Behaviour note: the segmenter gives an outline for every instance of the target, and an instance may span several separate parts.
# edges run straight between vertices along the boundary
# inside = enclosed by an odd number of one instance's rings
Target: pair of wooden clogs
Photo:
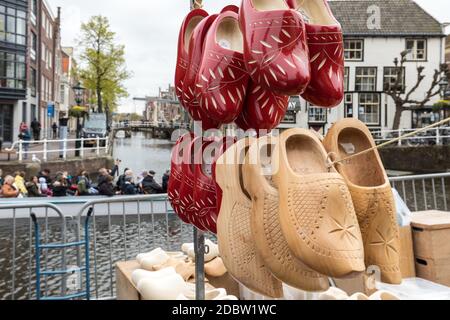
[[[187,256],[182,252],[167,252],[159,248],[147,253],[139,254],[136,258],[141,268],[134,270],[131,276],[133,283],[145,300],[195,300],[195,290],[191,282],[194,280],[195,265],[192,261],[196,258]],[[226,271],[222,261],[218,256],[218,250],[215,244],[208,240],[207,244],[210,248],[210,254],[205,257],[205,270],[208,276],[218,277],[224,275]],[[237,300],[236,297],[227,295],[226,289],[217,289],[210,287],[206,291],[206,300]],[[190,253],[191,244],[184,245],[182,246]]]
[[[216,162],[216,181],[224,193],[218,223],[219,249],[227,270],[244,285],[253,291],[275,298],[282,297],[282,282],[305,291],[325,291],[329,287],[327,277],[344,278],[365,271],[366,266],[375,265],[381,269],[383,282],[401,283],[399,264],[399,235],[394,213],[395,207],[388,179],[377,151],[354,158],[335,167],[331,162],[365,150],[375,145],[367,126],[356,120],[347,119],[333,126],[323,144],[315,133],[301,129],[288,130],[279,137],[264,137],[257,140],[249,138],[240,141],[232,147]]]

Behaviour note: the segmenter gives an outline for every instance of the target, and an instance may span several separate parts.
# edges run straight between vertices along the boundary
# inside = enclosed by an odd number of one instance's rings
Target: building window
[[[22,90],[26,88],[26,71],[25,56],[21,54],[17,54],[0,51],[0,88],[18,89]]]
[[[37,109],[35,104],[31,104],[31,116],[30,118],[32,122],[35,119],[37,119]]]
[[[376,93],[359,93],[359,119],[363,122],[368,125],[380,125],[380,94]]]
[[[28,122],[27,115],[27,102],[23,102],[22,105],[22,122],[26,123]]]
[[[355,90],[360,92],[375,91],[376,91],[377,73],[377,68],[375,67],[357,67],[356,69],[356,73]]]
[[[406,42],[406,49],[411,51],[407,54],[407,59],[411,61],[425,61],[427,58],[427,41],[424,39],[407,39]]]
[[[22,45],[26,45],[27,21],[27,16],[25,11],[20,10],[3,6],[0,6],[0,41],[5,41],[10,43]]]
[[[315,106],[310,106],[308,110],[308,113],[309,123],[326,123],[327,121],[327,109],[323,108],[313,107]]]
[[[353,106],[353,94],[351,93],[346,93],[345,96],[344,102],[345,118],[352,118],[354,117]]]
[[[31,94],[34,98],[36,95],[37,77],[37,74],[35,69],[33,68],[31,68],[30,77],[30,86]]]
[[[30,56],[33,61],[36,61],[37,45],[37,37],[35,33],[33,32],[31,32],[31,43]]]
[[[399,68],[393,67],[385,67],[384,70],[383,91],[390,91],[396,89],[397,91],[404,92],[405,90],[405,68],[403,67],[400,73],[401,78],[399,84],[398,88],[394,88],[397,81],[398,74],[399,70]]]
[[[344,40],[344,54],[345,60],[350,61],[363,61],[364,51],[364,41],[362,40]]]
[[[344,70],[344,91],[349,91],[349,77],[350,71],[349,67],[345,67]]]

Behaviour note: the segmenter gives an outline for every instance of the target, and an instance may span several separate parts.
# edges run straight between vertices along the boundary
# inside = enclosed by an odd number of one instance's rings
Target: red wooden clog
[[[206,229],[214,233],[217,233],[217,219],[218,213],[217,206],[216,187],[213,179],[212,178],[212,164],[216,151],[221,145],[221,140],[218,138],[212,138],[206,140],[203,144],[201,150],[197,150],[196,159],[200,159],[202,160],[194,165],[195,184],[194,191],[194,199],[197,209],[194,215],[191,219],[192,223],[201,230]]]
[[[243,40],[238,21],[238,15],[231,11],[225,11],[214,21],[205,40],[205,45],[200,69],[197,78],[196,88],[197,93],[200,97],[200,103],[202,110],[214,120],[225,124],[233,122],[241,112],[246,93],[249,76],[245,68],[242,51]]]
[[[240,23],[244,36],[244,55],[247,68],[254,82],[262,85],[271,90],[284,95],[297,95],[304,92],[311,79],[308,48],[306,40],[305,24],[301,16],[289,7],[284,0],[243,0],[240,10]]]
[[[244,124],[244,127],[254,129],[258,134],[261,131],[269,132],[280,124],[286,113],[289,102],[289,96],[279,95],[272,91],[268,90],[260,84],[256,84],[251,81],[246,98],[245,105],[238,124]],[[240,127],[243,129],[248,130],[244,128]]]
[[[342,102],[344,94],[344,59],[343,36],[341,25],[335,18],[329,7],[328,2],[324,0],[309,1],[309,5],[306,7],[304,1],[294,0],[289,0],[290,7],[294,8],[305,18],[306,24],[307,40],[310,54],[311,76],[311,80],[306,90],[302,95],[303,98],[315,106],[331,108],[337,106]]]
[[[190,146],[193,139],[194,135],[189,133],[181,137],[178,140],[172,152],[171,163],[171,172],[168,184],[168,197],[173,209],[183,222],[190,223],[188,219],[185,214],[185,205],[182,205],[181,200],[180,189],[182,184],[184,180],[183,165],[184,154]]]
[[[195,9],[190,12],[186,17],[182,24],[181,29],[179,34],[178,45],[177,63],[176,67],[175,78],[175,86],[176,94],[181,104],[184,106],[183,88],[184,80],[189,62],[188,59],[188,47],[191,36],[195,28],[204,18],[208,16],[207,12],[201,9]]]
[[[219,15],[211,15],[200,22],[194,30],[189,44],[189,52],[188,65],[182,89],[183,93],[184,105],[192,117],[196,121],[202,121],[202,130],[216,129],[220,127],[220,123],[211,119],[207,113],[202,112],[199,102],[198,97],[195,92],[197,75],[199,70],[203,52],[203,45],[207,34],[212,24]]]
[[[201,149],[203,144],[203,141],[201,137],[197,137],[193,139],[190,145],[186,150],[183,155],[183,162],[182,167],[183,177],[183,181],[180,188],[180,208],[184,211],[184,215],[191,224],[195,224],[196,227],[203,231],[208,231],[198,223],[197,225],[195,218],[197,207],[194,200],[195,176],[195,163],[201,162],[197,155],[197,151]]]

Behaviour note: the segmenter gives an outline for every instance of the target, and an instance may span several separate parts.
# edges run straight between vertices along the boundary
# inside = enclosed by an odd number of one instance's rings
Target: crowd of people
[[[59,172],[51,177],[51,171],[47,169],[43,170],[36,176],[26,177],[25,172],[20,171],[16,172],[12,175],[3,176],[2,168],[0,170],[0,198],[26,198],[81,196],[105,196],[151,194],[162,194],[167,192],[167,188],[170,175],[169,171],[165,172],[161,184],[155,181],[155,177],[156,173],[152,170],[143,172],[140,176],[136,177],[132,170],[128,169],[123,170],[123,174],[119,174],[119,167],[120,161],[116,161],[114,168],[110,169],[103,168],[98,171],[98,176],[95,183],[91,180],[90,175],[86,170],[81,170],[77,175],[73,176],[66,172]]]

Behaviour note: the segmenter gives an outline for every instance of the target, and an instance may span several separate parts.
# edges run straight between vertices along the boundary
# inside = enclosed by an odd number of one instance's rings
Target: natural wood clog
[[[224,263],[229,273],[237,280],[249,289],[269,297],[279,298],[283,297],[282,283],[272,275],[257,251],[251,226],[250,217],[252,204],[248,194],[242,186],[242,175],[241,173],[243,160],[247,151],[254,139],[242,139],[227,150],[218,160],[216,164],[216,179],[223,193],[222,203],[218,223],[218,232],[219,250]]]
[[[273,165],[278,169],[273,178],[279,191],[280,207],[280,222],[284,235],[293,254],[311,268],[319,273],[332,277],[341,278],[365,271],[363,244],[361,234],[349,191],[342,176],[329,164],[326,151],[315,134],[305,129],[291,129],[282,134],[274,152]]]
[[[399,230],[396,218],[396,209],[392,191],[387,175],[377,150],[351,159],[335,166],[345,179],[351,193],[363,238],[365,253],[365,261],[367,266],[378,266],[381,270],[381,280],[386,283],[395,284],[400,284],[402,280],[400,268],[400,241]],[[329,131],[324,141],[324,145],[327,151],[334,154],[335,160],[339,160],[376,146],[369,129],[361,121],[354,119],[345,119],[335,124]]]
[[[244,186],[250,195],[253,201],[251,216],[251,225],[256,247],[258,252],[274,275],[285,284],[302,290],[318,292],[327,290],[329,287],[329,282],[327,278],[310,269],[302,262],[293,256],[283,235],[279,218],[279,196],[278,191],[274,186],[272,180],[272,172],[266,172],[277,169],[269,166],[271,165],[272,152],[278,139],[274,137],[266,136],[254,142],[250,148],[243,169]]]

